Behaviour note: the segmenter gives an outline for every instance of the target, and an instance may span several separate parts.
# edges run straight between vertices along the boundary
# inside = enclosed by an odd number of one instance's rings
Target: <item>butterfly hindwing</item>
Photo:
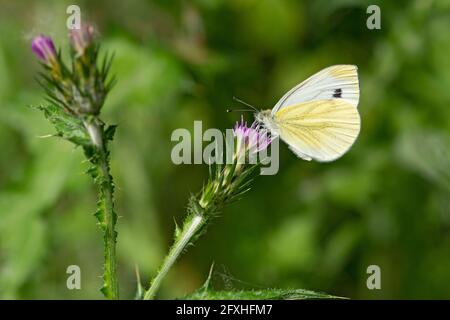
[[[308,160],[312,159],[323,162],[331,161],[340,157],[349,149],[356,139],[359,133],[360,127],[360,118],[357,109],[350,103],[343,99],[334,98],[336,99],[316,100],[298,103],[284,107],[273,115],[279,129],[279,135],[299,157]]]
[[[357,71],[357,67],[354,65],[336,65],[324,69],[315,74],[287,92],[277,103],[272,110],[272,115],[283,108],[303,102],[331,99],[340,99],[344,100],[356,108],[359,101],[359,84]]]

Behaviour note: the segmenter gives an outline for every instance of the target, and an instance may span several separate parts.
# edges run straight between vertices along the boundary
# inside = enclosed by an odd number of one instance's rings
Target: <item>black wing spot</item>
[[[333,94],[332,97],[337,98],[341,98],[342,96],[342,89],[340,88],[336,89],[335,89]]]

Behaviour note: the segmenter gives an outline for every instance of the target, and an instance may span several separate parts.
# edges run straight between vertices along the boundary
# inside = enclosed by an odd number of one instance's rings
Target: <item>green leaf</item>
[[[143,285],[142,286],[139,270],[137,265],[135,265],[136,281],[137,285],[135,297],[134,299],[137,300],[142,300],[144,296],[145,292]]]
[[[69,141],[70,141],[76,145],[86,147],[91,146],[91,142],[88,134],[81,120],[73,116],[64,110],[60,107],[53,105],[48,105],[46,106],[41,106],[35,107],[39,110],[43,111],[45,116],[54,126],[57,132],[57,135]]]
[[[344,299],[344,298],[323,293],[300,289],[287,289],[267,288],[269,289],[246,290],[215,291],[211,290],[195,292],[182,298],[184,299],[191,300],[294,300],[317,299]]]
[[[190,294],[183,297],[183,299],[192,300],[295,300],[318,299],[345,299],[345,298],[324,293],[301,289],[285,289],[273,288],[249,290],[225,290],[215,291],[212,286],[211,280],[214,264],[212,264],[208,277],[202,287]]]

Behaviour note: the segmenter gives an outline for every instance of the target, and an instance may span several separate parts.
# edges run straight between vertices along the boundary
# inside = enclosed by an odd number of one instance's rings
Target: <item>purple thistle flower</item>
[[[53,63],[51,62],[56,61],[56,52],[55,47],[51,38],[43,35],[38,35],[40,36],[35,37],[32,42],[32,49],[36,56],[43,61],[48,64]]]
[[[242,118],[240,122],[238,121],[233,129],[233,133],[236,138],[237,144],[237,153],[242,155],[242,153],[247,151],[251,154],[259,152],[265,149],[269,146],[272,141],[268,130],[260,126],[258,122],[255,120],[249,128]]]

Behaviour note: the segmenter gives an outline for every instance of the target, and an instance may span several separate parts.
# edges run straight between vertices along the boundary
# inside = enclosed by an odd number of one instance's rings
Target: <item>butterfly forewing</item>
[[[282,109],[302,102],[332,99],[341,99],[347,102],[352,106],[357,107],[359,100],[359,84],[357,71],[357,67],[354,65],[336,65],[324,69],[312,76],[293,88],[282,97],[275,106],[272,111],[273,116],[276,112]]]
[[[330,99],[326,100],[316,100],[298,103],[284,107],[273,115],[279,129],[280,136],[299,157],[308,160],[312,159],[324,162],[335,160],[341,156],[349,149],[356,139],[359,133],[360,127],[360,118],[357,109],[350,103],[343,99]]]

